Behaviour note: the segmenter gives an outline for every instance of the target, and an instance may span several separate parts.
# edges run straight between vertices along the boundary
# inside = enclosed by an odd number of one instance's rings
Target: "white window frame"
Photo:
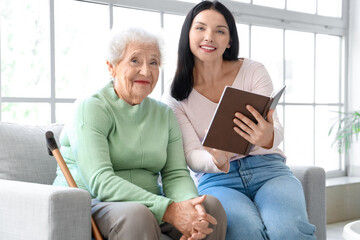
[[[342,17],[340,18],[322,16],[315,14],[311,14],[303,13],[281,9],[273,8],[227,0],[220,1],[225,4],[232,12],[235,18],[236,22],[244,24],[291,30],[309,32],[317,34],[325,34],[341,36],[343,40],[343,49],[341,53],[343,60],[340,64],[341,73],[339,85],[339,103],[334,106],[343,107],[346,112],[348,109],[348,101],[346,97],[348,93],[347,59],[348,53],[348,11],[349,0],[342,0]],[[161,19],[161,28],[163,25],[163,14],[186,15],[189,10],[196,4],[194,3],[171,0],[85,0],[82,2],[105,4],[109,6],[109,28],[111,28],[113,21],[113,6],[150,11],[159,12]],[[76,99],[60,98],[56,98],[55,85],[55,43],[54,20],[54,0],[49,0],[50,14],[50,41],[51,81],[51,94],[50,98],[32,98],[10,97],[2,97],[0,90],[0,122],[1,120],[1,103],[12,102],[33,102],[39,103],[43,102],[50,103],[51,107],[51,123],[56,122],[55,107],[57,103],[72,103]],[[342,176],[346,174],[344,166],[341,166],[343,170],[326,173],[328,177]],[[164,87],[164,72],[162,71],[160,77],[161,90],[163,93]],[[315,106],[322,105],[333,105],[335,104],[314,104],[296,103],[295,105],[311,105]],[[349,162],[347,154],[345,157],[345,164],[339,160],[339,164],[345,165]],[[286,102],[282,105],[294,105]],[[0,89],[1,87],[1,74],[0,76]],[[285,82],[285,73],[283,80]],[[251,44],[250,38],[249,43]]]

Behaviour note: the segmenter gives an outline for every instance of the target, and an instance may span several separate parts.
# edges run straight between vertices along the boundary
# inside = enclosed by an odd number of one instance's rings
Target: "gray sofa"
[[[52,130],[58,143],[58,137],[64,125],[59,124],[44,126],[31,126],[20,124],[0,122],[0,238],[16,240],[34,239],[38,240],[91,239],[91,199],[90,194],[86,191],[79,189],[65,187],[51,186],[54,179],[57,165],[55,158],[48,155],[46,146],[45,131]],[[294,167],[290,168],[301,182],[305,192],[309,221],[317,227],[317,239],[326,239],[325,196],[325,174],[323,169],[318,167]]]

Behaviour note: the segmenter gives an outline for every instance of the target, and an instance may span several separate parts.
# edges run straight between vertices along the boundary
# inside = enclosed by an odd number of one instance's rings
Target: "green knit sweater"
[[[148,207],[160,224],[168,205],[174,201],[181,201],[196,197],[198,193],[187,168],[183,150],[181,133],[172,110],[165,105],[151,98],[145,98],[141,104],[133,106],[118,98],[113,87],[113,82],[109,82],[105,87],[92,96],[77,102],[75,110],[75,116],[71,124],[67,125],[60,136],[61,152],[77,184],[81,188],[89,191],[91,195],[101,201],[113,202],[124,201],[141,203]],[[67,182],[58,166],[57,176],[53,184],[67,186]],[[158,183],[159,173],[162,180],[162,189]]]

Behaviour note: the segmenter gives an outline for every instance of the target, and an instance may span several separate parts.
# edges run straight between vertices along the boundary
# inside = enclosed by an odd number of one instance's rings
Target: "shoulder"
[[[83,123],[93,125],[95,126],[102,123],[108,124],[112,121],[111,112],[110,108],[111,108],[108,98],[106,98],[101,90],[96,93],[90,96],[76,100],[74,108],[75,108],[75,121],[79,123]]]
[[[150,97],[146,97],[148,98],[144,98],[146,99],[144,100],[148,102],[146,104],[149,111],[153,111],[158,113],[167,114],[165,115],[171,114],[172,110],[168,104],[164,102],[154,99]]]
[[[242,68],[243,68],[249,71],[253,71],[265,69],[265,66],[261,63],[257,61],[251,59],[245,58],[243,60]]]

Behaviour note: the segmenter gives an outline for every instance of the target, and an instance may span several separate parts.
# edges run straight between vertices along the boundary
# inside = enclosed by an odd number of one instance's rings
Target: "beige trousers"
[[[129,202],[100,202],[94,198],[92,201],[92,215],[104,237],[109,240],[154,240],[177,239],[181,238],[181,233],[176,228],[166,222],[160,226],[154,216],[148,208],[141,204]],[[218,199],[210,195],[208,195],[204,203],[205,210],[214,217],[215,217],[218,223],[216,226],[213,226],[214,231],[204,239],[209,240],[221,240],[225,239],[227,223],[225,211]]]

